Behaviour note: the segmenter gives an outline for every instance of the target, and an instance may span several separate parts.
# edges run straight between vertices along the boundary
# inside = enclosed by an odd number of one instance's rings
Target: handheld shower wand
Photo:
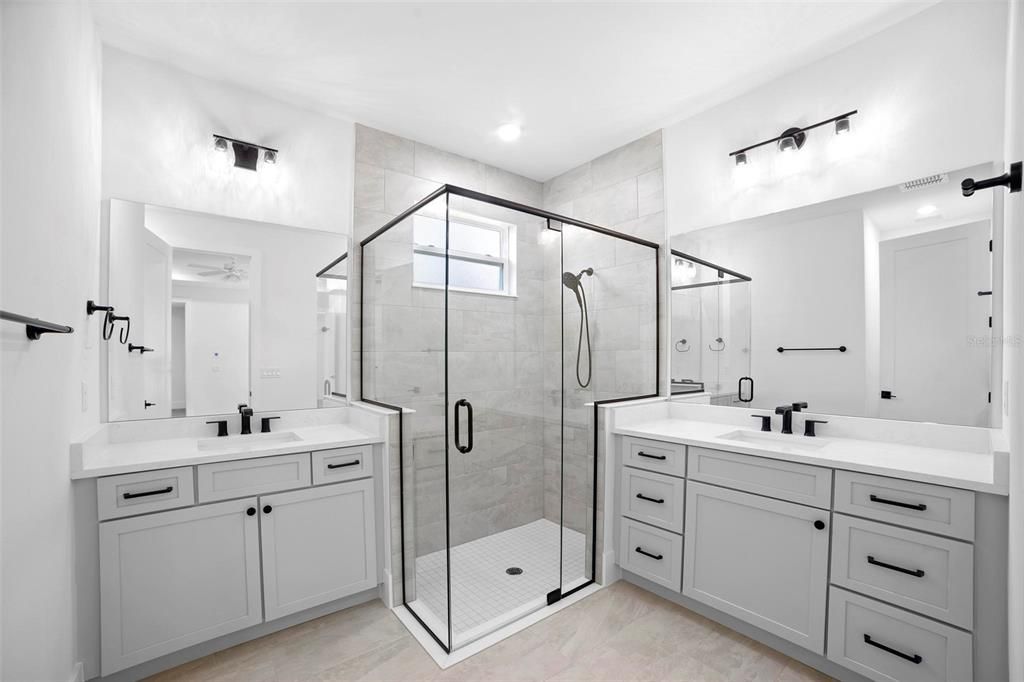
[[[593,268],[588,267],[576,274],[564,272],[562,276],[562,282],[565,287],[573,291],[576,296],[581,313],[581,320],[577,350],[576,373],[577,382],[581,388],[588,388],[592,378],[592,352],[589,328],[589,314],[585,291],[581,279],[583,275],[593,276]],[[581,375],[582,345],[585,330],[586,335],[587,349],[587,363],[586,382]]]

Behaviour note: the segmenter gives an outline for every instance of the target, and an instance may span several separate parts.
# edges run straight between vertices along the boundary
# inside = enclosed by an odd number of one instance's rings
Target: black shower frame
[[[592,542],[590,579],[566,593],[561,593],[561,581],[558,589],[548,594],[548,605],[594,584],[597,565],[597,525],[599,429],[599,408],[608,404],[660,397],[661,387],[661,312],[662,300],[661,247],[657,243],[534,207],[450,184],[441,186],[359,242],[359,301],[360,305],[359,344],[360,363],[359,394],[362,402],[395,411],[398,415],[399,501],[402,604],[446,654],[451,654],[453,637],[451,619],[451,568],[448,406],[448,362],[446,350],[444,367],[445,379],[445,507],[447,606],[447,646],[406,601],[406,558],[404,496],[404,431],[402,407],[367,398],[364,391],[365,364],[364,315],[366,283],[365,247],[376,239],[441,197],[445,197],[446,256],[445,261],[445,348],[448,346],[448,308],[449,276],[448,241],[450,196],[454,195],[545,219],[547,228],[559,231],[562,223],[653,249],[655,266],[655,391],[649,394],[613,398],[593,401],[593,453],[592,512],[591,525],[594,535]],[[562,396],[562,423],[564,427],[565,393],[563,385]],[[561,470],[564,477],[564,443],[561,448]],[[559,573],[562,569],[560,556]],[[564,503],[564,489],[561,498]]]
[[[697,264],[713,269],[717,271],[720,279],[716,281],[704,282],[696,283],[688,285],[670,286],[671,291],[683,290],[711,286],[718,286],[727,284],[752,281],[751,277],[700,258],[674,249],[670,249],[671,255],[685,259]],[[723,279],[726,274],[730,275],[733,279]]]

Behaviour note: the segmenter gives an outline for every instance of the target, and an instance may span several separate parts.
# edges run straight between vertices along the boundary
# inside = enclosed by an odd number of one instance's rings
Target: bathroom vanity
[[[164,431],[162,439],[137,439],[146,434],[141,423],[108,424],[72,449],[72,476],[82,493],[94,491],[91,521],[79,523],[92,531],[82,542],[98,539],[99,617],[102,674],[106,676],[178,651],[261,625],[252,636],[376,597],[384,562],[382,468],[383,426],[378,418],[355,407],[284,414],[276,432],[199,438],[181,434],[195,428],[210,430],[205,424],[176,419],[148,432]]]
[[[612,409],[611,427],[618,460],[618,523],[617,562],[628,579],[759,640],[832,675],[847,679],[968,681],[1006,679],[1006,606],[1007,454],[993,430],[829,416],[830,436],[809,437],[751,430],[746,412],[714,406],[656,402]]]

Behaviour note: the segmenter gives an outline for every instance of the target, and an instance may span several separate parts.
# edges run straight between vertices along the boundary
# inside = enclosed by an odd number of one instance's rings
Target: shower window
[[[515,296],[515,255],[516,225],[462,212],[453,211],[450,224],[448,258],[448,281],[450,290],[511,296]],[[445,220],[426,216],[414,216],[413,223],[414,252],[413,259],[414,286],[430,288],[445,288]]]

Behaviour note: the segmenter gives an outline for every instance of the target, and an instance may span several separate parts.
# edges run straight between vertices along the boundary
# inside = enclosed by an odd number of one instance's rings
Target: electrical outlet
[[[263,368],[261,374],[262,378],[267,379],[281,378],[281,370],[278,368]]]

